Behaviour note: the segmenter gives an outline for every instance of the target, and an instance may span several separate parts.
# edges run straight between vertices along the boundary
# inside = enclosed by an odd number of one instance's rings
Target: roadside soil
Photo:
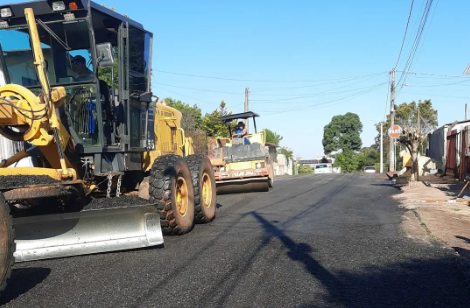
[[[427,182],[415,182],[401,188],[403,193],[395,195],[395,197],[406,211],[402,221],[402,226],[409,237],[422,240],[441,244],[445,247],[454,249],[456,253],[462,257],[462,264],[465,270],[467,278],[470,278],[470,211],[469,200],[461,198],[456,198],[460,191],[463,187],[464,183],[446,184],[430,184]],[[468,188],[461,196],[470,195]]]

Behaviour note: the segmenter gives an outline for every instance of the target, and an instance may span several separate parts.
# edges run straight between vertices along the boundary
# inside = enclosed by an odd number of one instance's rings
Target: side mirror
[[[96,45],[96,52],[98,61],[98,65],[100,68],[113,67],[114,65],[114,60],[112,51],[112,47],[111,43],[102,43]]]
[[[152,96],[153,96],[152,92],[145,92],[143,93],[135,93],[131,94],[131,98],[132,98],[142,103],[151,103],[152,101]]]

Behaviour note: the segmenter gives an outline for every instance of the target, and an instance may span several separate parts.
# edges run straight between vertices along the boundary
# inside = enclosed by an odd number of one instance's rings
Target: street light
[[[380,173],[383,173],[383,122],[380,122]],[[375,121],[371,120],[369,120],[375,124],[378,124]]]

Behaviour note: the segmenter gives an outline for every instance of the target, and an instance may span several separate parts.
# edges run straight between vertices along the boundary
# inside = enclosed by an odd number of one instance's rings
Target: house
[[[463,180],[467,174],[470,174],[470,152],[469,148],[470,144],[470,120],[464,121],[456,121],[450,124],[447,124],[437,129],[428,135],[428,142],[427,149],[429,158],[430,156],[435,161],[440,172],[446,175],[455,177]]]
[[[316,166],[320,164],[327,164],[328,166],[332,166],[334,163],[334,158],[324,157],[320,157],[316,159],[304,160],[300,160],[298,164],[310,166],[314,170]]]

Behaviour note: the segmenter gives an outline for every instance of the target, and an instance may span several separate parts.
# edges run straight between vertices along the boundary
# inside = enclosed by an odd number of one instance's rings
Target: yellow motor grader
[[[25,150],[0,162],[0,293],[5,286],[13,263],[34,260],[137,248],[163,244],[163,234],[183,234],[189,232],[195,223],[206,223],[215,218],[216,192],[214,172],[209,158],[203,155],[192,155],[192,146],[181,128],[181,113],[155,100],[150,90],[152,33],[145,30],[141,24],[91,1],[42,1],[0,6],[0,83],[5,83],[0,88],[0,134],[8,139],[25,144]],[[33,162],[33,167],[14,167],[20,160],[27,157]],[[126,198],[133,198],[131,202],[114,202]]]

